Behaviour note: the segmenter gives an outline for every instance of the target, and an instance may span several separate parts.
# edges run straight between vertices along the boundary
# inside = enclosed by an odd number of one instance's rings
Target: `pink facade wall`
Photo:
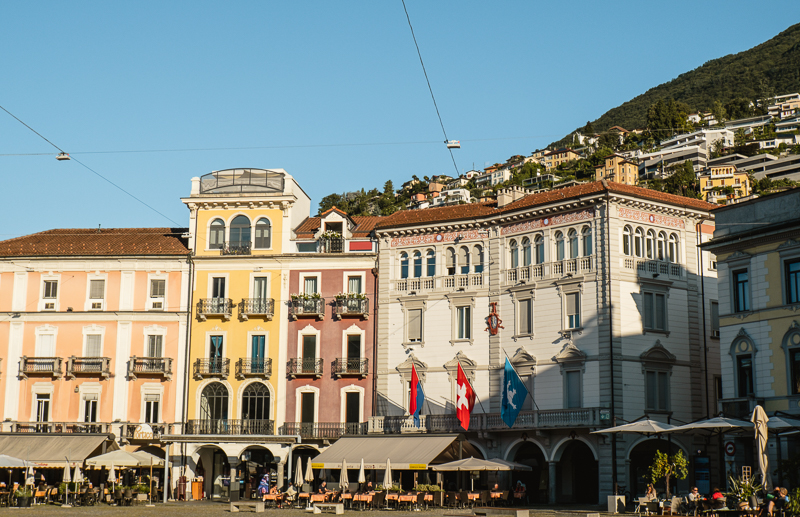
[[[319,331],[320,338],[319,345],[320,356],[323,360],[323,374],[321,378],[301,377],[287,381],[286,404],[286,422],[300,422],[300,415],[296,412],[297,398],[297,388],[304,386],[313,386],[319,389],[319,399],[318,422],[341,422],[341,388],[354,385],[364,388],[362,421],[366,421],[372,413],[373,362],[375,311],[375,279],[370,269],[334,269],[321,271],[309,270],[290,271],[290,293],[297,293],[301,291],[301,275],[305,273],[318,273],[321,277],[320,286],[321,295],[326,300],[325,318],[321,321],[315,318],[301,317],[294,321],[290,321],[288,327],[288,358],[295,358],[299,356],[298,349],[298,332],[306,328],[310,325]],[[369,361],[369,374],[364,378],[347,376],[337,379],[332,375],[332,364],[335,359],[342,357],[343,332],[354,325],[365,331],[362,343],[364,355]],[[369,300],[369,319],[353,316],[346,316],[339,320],[334,319],[332,303],[336,294],[343,292],[343,280],[347,273],[364,273],[365,285],[364,291]]]

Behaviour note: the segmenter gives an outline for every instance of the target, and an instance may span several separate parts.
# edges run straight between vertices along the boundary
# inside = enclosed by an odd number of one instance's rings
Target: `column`
[[[548,461],[549,474],[548,499],[548,504],[556,504],[556,469],[557,461]]]
[[[167,503],[170,492],[170,480],[169,473],[170,459],[170,455],[171,443],[166,443],[165,448],[165,453],[164,474],[162,486],[163,486],[163,502]]]

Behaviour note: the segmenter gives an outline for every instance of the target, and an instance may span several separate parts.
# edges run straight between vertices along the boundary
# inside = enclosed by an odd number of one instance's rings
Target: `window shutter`
[[[520,316],[519,331],[520,334],[532,334],[531,321],[531,299],[526,299],[524,300],[520,300],[519,305]]]
[[[665,325],[666,307],[665,303],[666,299],[665,295],[661,294],[657,294],[655,297],[656,306],[655,308],[656,324],[656,328],[660,330],[665,330],[666,326]]]
[[[711,302],[711,327],[713,331],[719,331],[720,327],[719,320],[719,306],[718,302]]]
[[[104,280],[90,280],[90,299],[104,299]]]
[[[652,329],[653,327],[653,312],[654,308],[653,299],[653,293],[643,293],[644,301],[644,327]]]
[[[162,350],[163,336],[159,335],[149,335],[148,338],[148,357],[162,357]]]
[[[567,391],[567,402],[568,408],[577,408],[581,407],[580,380],[580,371],[566,371]]]
[[[656,379],[656,372],[648,371],[646,374],[646,409],[656,409],[656,392],[657,388]]]
[[[571,293],[567,295],[566,301],[567,311],[567,315],[573,315],[577,314],[578,298],[578,293]]]
[[[39,336],[38,344],[36,352],[36,357],[52,357],[55,355],[54,340],[54,334],[43,334]]]
[[[101,353],[101,335],[86,335],[86,357],[100,357]]]
[[[421,341],[421,309],[408,310],[408,340],[411,342],[417,342]]]
[[[669,374],[666,372],[658,372],[658,408],[656,409],[663,410],[668,410],[669,385],[668,384]]]

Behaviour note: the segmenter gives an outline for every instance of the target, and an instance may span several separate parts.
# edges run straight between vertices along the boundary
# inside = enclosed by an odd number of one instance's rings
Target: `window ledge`
[[[663,335],[667,337],[669,336],[670,332],[669,330],[649,329],[644,329],[643,334],[643,335],[647,335],[648,333],[653,334],[658,334]]]
[[[673,411],[669,410],[647,409],[646,409],[645,408],[645,413],[648,415],[664,415],[671,416]]]
[[[408,347],[419,346],[424,347],[425,344],[424,341],[421,341],[417,342],[406,342],[402,343],[403,348],[404,347]]]
[[[532,340],[534,338],[534,334],[532,333],[530,334],[519,334],[512,336],[512,340],[516,341],[520,339],[528,339]]]
[[[451,346],[455,346],[457,344],[467,344],[472,345],[474,340],[472,339],[451,339],[450,342]]]

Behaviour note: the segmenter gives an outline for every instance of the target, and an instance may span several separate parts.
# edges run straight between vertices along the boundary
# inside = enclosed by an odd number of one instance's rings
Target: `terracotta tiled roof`
[[[188,228],[124,228],[110,229],[55,229],[7,240],[0,242],[0,256],[11,257],[36,256],[107,256],[130,255],[185,255],[189,253],[186,241],[181,235],[188,232]]]
[[[365,238],[369,236],[378,221],[385,218],[381,216],[355,216],[349,218],[357,225],[352,232],[353,238]],[[298,239],[312,239],[317,231],[320,227],[321,217],[308,217],[295,229],[295,233]],[[324,213],[330,213],[330,210]],[[342,212],[337,209],[338,212]]]
[[[438,222],[445,222],[476,218],[486,216],[496,212],[496,201],[487,201],[485,202],[451,206],[413,210],[404,210],[385,217],[375,227],[380,229]]]

